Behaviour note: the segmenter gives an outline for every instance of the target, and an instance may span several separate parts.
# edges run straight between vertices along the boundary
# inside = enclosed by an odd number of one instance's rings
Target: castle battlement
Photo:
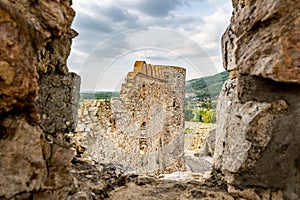
[[[184,150],[183,136],[184,128],[184,110],[185,76],[185,69],[179,67],[160,65],[154,65],[148,64],[144,61],[136,61],[133,67],[133,71],[128,73],[121,87],[119,98],[115,98],[110,101],[93,100],[89,100],[82,103],[79,115],[79,120],[77,132],[84,137],[82,140],[87,153],[95,160],[102,162],[114,162],[126,165],[139,172],[158,173],[162,173],[181,170],[185,167],[183,158]]]
[[[141,73],[150,77],[151,77],[163,80],[165,79],[164,72],[157,66],[153,66],[150,64],[148,64],[144,61],[136,61],[134,65],[134,68],[133,72],[136,73]]]

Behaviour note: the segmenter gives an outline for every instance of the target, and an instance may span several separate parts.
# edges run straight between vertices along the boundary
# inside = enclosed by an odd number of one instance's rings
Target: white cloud
[[[172,0],[168,1],[152,0],[134,0],[130,1],[120,0],[103,0],[99,1],[85,0],[73,1],[76,15],[73,27],[79,32],[79,36],[74,40],[69,61],[69,68],[79,71],[82,77],[82,90],[94,87],[100,75],[106,70],[106,76],[110,81],[100,82],[106,90],[117,88],[116,84],[120,85],[120,81],[129,70],[131,70],[133,62],[137,59],[146,59],[147,63],[178,65],[187,67],[188,73],[188,78],[199,76],[206,75],[220,71],[221,58],[220,47],[220,40],[221,36],[229,22],[229,17],[231,13],[230,0],[195,0],[191,1],[185,0]],[[110,67],[110,70],[105,69],[106,65]],[[110,76],[108,72],[114,73]],[[101,80],[106,79],[102,77]]]
[[[199,33],[194,35],[193,39],[200,43],[203,47],[209,51],[218,49],[220,45],[220,42],[221,36],[225,30],[229,23],[230,15],[231,15],[230,10],[227,5],[223,8],[220,8],[215,12],[212,14],[205,17],[204,16],[203,22],[204,23],[200,24],[198,30],[200,30]]]

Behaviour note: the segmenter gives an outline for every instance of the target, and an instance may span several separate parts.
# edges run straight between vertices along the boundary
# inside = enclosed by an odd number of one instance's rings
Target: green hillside
[[[185,120],[195,122],[212,123],[216,123],[216,108],[217,102],[216,98],[219,94],[222,88],[224,82],[228,79],[229,73],[225,71],[215,75],[196,79],[190,80],[186,82],[186,87],[185,110]]]
[[[114,97],[118,97],[119,96],[119,92],[114,92],[98,91],[83,91],[85,92],[80,92],[80,98],[81,100],[86,99],[110,99]]]
[[[220,93],[224,81],[228,79],[229,73],[226,71],[214,75],[196,79],[193,79],[186,82],[186,93],[190,94],[190,96],[193,96],[202,99],[206,97],[214,98],[215,97]]]
[[[190,80],[186,81],[186,93],[192,94],[190,95],[199,99],[204,99],[202,98],[208,97],[213,98],[218,95],[221,89],[224,82],[228,77],[228,73],[229,72],[225,71],[218,74],[211,76],[195,79]],[[93,91],[84,91],[80,93],[80,98],[83,99],[110,99],[113,97],[119,97],[119,92],[94,91]]]

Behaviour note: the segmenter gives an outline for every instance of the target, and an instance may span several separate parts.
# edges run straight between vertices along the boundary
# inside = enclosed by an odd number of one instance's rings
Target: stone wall
[[[133,72],[129,72],[121,88],[120,94],[120,98],[115,98],[110,101],[104,100],[88,100],[83,102],[79,111],[79,121],[77,133],[80,138],[82,145],[90,156],[97,161],[107,163],[111,162],[123,164],[139,172],[164,172],[177,171],[183,169],[183,151],[184,106],[185,70],[182,68],[170,66],[152,66],[142,61],[136,61]]]
[[[69,164],[75,153],[64,139],[67,132],[75,129],[76,123],[76,112],[80,78],[76,75],[68,72],[66,61],[70,51],[71,40],[78,34],[70,28],[75,13],[70,6],[71,1],[58,0],[54,1],[47,0],[43,1],[19,0],[20,1],[0,0],[0,7],[0,128],[0,199],[43,199],[38,193],[45,193],[68,187],[74,181],[68,170]],[[54,195],[53,198],[64,199],[64,196]]]
[[[184,182],[163,181],[152,177],[133,175],[124,176],[118,165],[91,165],[73,158],[75,153],[70,146],[66,132],[72,131],[76,125],[76,101],[78,97],[79,79],[76,75],[68,72],[66,65],[66,60],[70,50],[71,40],[77,33],[70,28],[74,15],[70,0],[46,0],[42,1],[24,0],[13,1],[0,0],[0,181],[0,199],[121,199],[146,198],[168,199],[172,198],[245,199],[298,200],[300,195],[299,134],[299,58],[299,12],[300,2],[291,0],[262,1],[248,0],[233,0],[234,10],[231,24],[223,36],[223,56],[225,68],[230,71],[230,79],[224,84],[218,107],[218,126],[216,132],[216,144],[214,158],[214,170],[211,177],[201,182],[190,181]],[[101,138],[101,133],[111,142],[117,155],[124,151],[139,157],[132,159],[133,167],[143,164],[143,170],[166,171],[177,163],[178,168],[183,167],[180,159],[182,143],[179,139],[183,130],[182,99],[184,80],[184,70],[176,67],[154,67],[139,61],[136,65],[136,71],[128,75],[121,94],[126,100],[86,102],[86,107],[82,107],[82,115],[78,131],[89,136],[82,144],[92,144],[87,152],[99,152],[97,143],[105,145]],[[99,149],[108,155],[108,160],[119,162],[125,159],[112,155],[104,146]],[[132,133],[126,135],[122,133],[128,125]],[[131,144],[132,148],[124,146],[124,140]],[[104,156],[97,154],[93,157],[104,159]],[[94,122],[103,122],[98,126]],[[163,147],[156,151],[156,147]]]
[[[300,57],[299,48],[300,40],[299,36],[300,28],[299,19],[300,1],[284,0],[270,1],[266,0],[256,1],[243,1],[233,1],[234,10],[230,25],[222,37],[223,59],[224,66],[230,73],[230,79],[225,83],[221,92],[217,109],[217,116],[218,126],[216,132],[217,142],[214,157],[214,167],[217,172],[222,174],[228,184],[244,190],[253,187],[284,191],[284,199],[300,200],[300,131],[300,126],[298,122],[300,118]]]

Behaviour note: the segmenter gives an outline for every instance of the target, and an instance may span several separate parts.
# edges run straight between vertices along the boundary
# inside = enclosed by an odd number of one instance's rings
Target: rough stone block
[[[48,144],[54,142],[63,143],[63,136],[54,139],[49,135],[44,135],[41,125],[40,114],[37,109],[36,101],[40,90],[39,105],[46,133],[51,133],[75,129],[76,116],[72,113],[77,113],[77,104],[79,93],[79,78],[73,74],[69,74],[66,65],[66,60],[70,52],[71,40],[77,33],[70,28],[75,13],[70,6],[71,1],[53,1],[49,0],[41,1],[21,0],[17,1],[1,0],[0,5],[0,124],[0,199],[35,199],[33,193],[37,191],[44,191],[45,187],[50,188],[53,199],[66,199],[53,197],[53,190],[70,185],[72,178],[68,173],[68,164],[74,155],[73,151],[63,145]]]
[[[183,154],[184,150],[183,138],[184,114],[185,69],[179,67],[167,66],[154,66],[156,72],[160,72],[161,76],[164,80],[159,79],[151,73],[152,77],[138,70],[146,66],[145,61],[137,61],[134,66],[134,71],[139,73],[134,74],[129,72],[125,80],[126,84],[122,84],[120,98],[115,98],[110,101],[96,100],[96,107],[92,101],[85,101],[81,104],[80,113],[87,113],[80,116],[77,132],[80,142],[87,152],[83,156],[90,156],[95,160],[99,162],[104,162],[120,163],[133,169],[140,173],[161,173],[182,170],[184,166]],[[96,118],[91,125],[89,118],[94,116],[94,112],[96,112]],[[161,74],[168,74],[167,79]],[[130,81],[130,87],[127,86]],[[85,112],[89,110],[93,112]],[[147,66],[153,68],[149,65]]]
[[[30,125],[22,118],[11,117],[11,118],[0,119],[0,183],[0,198],[4,198],[8,199],[17,194],[28,191],[37,190],[41,187],[47,176],[46,163],[43,156],[41,139],[42,131],[39,127]]]
[[[203,145],[200,150],[199,155],[200,156],[212,156],[214,155],[216,139],[216,130],[214,127],[213,129],[209,131],[209,132],[204,140]]]
[[[221,171],[228,182],[241,188],[247,188],[253,186],[267,188],[285,189],[285,196],[291,199],[299,198],[300,192],[300,174],[299,167],[300,149],[299,145],[300,141],[300,125],[298,122],[300,115],[300,85],[288,83],[280,83],[271,80],[253,76],[242,76],[236,79],[229,80],[225,83],[221,92],[217,112],[217,116],[218,124],[216,134],[216,147],[214,157],[214,168]]]
[[[272,79],[281,82],[289,82],[300,83],[300,55],[299,50],[300,36],[299,38],[300,26],[299,14],[300,6],[300,1],[288,0],[281,0],[271,1],[267,0],[253,1],[232,1],[235,7],[230,25],[227,29],[222,38],[223,65],[226,70],[231,71],[237,70],[242,74],[254,75]]]
[[[20,110],[27,106],[32,106],[36,98],[38,89],[36,69],[32,66],[36,64],[33,59],[26,59],[29,57],[34,57],[34,50],[32,46],[25,44],[31,40],[35,40],[35,38],[31,38],[23,32],[22,33],[18,27],[22,27],[25,25],[16,20],[13,11],[8,11],[5,2],[1,1],[0,4],[0,75],[0,114],[14,110]]]
[[[74,131],[76,127],[77,123],[78,105],[80,85],[80,77],[74,73],[70,73],[67,75],[62,75],[51,73],[53,74],[45,74],[40,77],[39,82],[40,89],[37,103],[39,112],[42,116],[42,124],[45,128],[45,132],[52,134],[62,132],[67,132]]]

